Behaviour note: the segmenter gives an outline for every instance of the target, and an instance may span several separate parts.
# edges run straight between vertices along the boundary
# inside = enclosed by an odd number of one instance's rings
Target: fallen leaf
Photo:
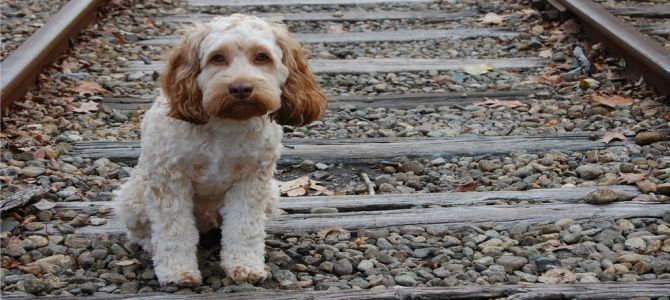
[[[590,88],[594,88],[594,89],[600,86],[600,84],[597,80],[590,78],[586,78],[584,79],[580,79],[578,84],[581,89],[583,90],[587,90]]]
[[[463,67],[464,71],[468,74],[475,76],[485,74],[494,69],[490,65],[484,64],[479,64],[477,65],[470,65]]]
[[[476,181],[471,180],[463,184],[457,185],[456,190],[458,192],[471,192],[476,191],[476,189],[478,185],[477,181]]]
[[[544,31],[544,29],[542,25],[536,25],[531,28],[531,33],[534,35],[539,35],[543,33]]]
[[[504,18],[505,20],[506,16],[499,15],[495,13],[489,12],[482,18],[482,22],[485,24],[491,24],[500,25],[504,23]]]
[[[521,106],[523,106],[523,103],[517,100],[508,100],[504,101],[497,99],[492,99],[485,97],[486,101],[482,102],[475,103],[475,105],[484,105],[493,108],[499,107],[503,106],[512,109]]]
[[[552,49],[546,49],[539,52],[538,56],[544,58],[551,58],[553,55],[553,53]]]
[[[618,181],[620,183],[633,184],[638,182],[647,178],[648,174],[644,173],[620,173],[620,177]]]
[[[598,94],[591,96],[592,101],[598,104],[599,104],[611,107],[616,107],[616,105],[629,105],[633,104],[633,100],[630,98],[622,96],[617,95],[611,96],[596,95]]]
[[[293,197],[307,195],[311,189],[315,191],[309,195],[323,195],[334,196],[335,192],[323,186],[320,186],[318,181],[311,180],[309,176],[308,175],[289,181],[283,182],[279,182],[280,194],[284,196]]]
[[[617,139],[621,141],[625,141],[627,138],[622,132],[618,131],[609,131],[604,134],[598,141],[601,141],[607,144],[612,141],[612,140]]]
[[[352,242],[358,246],[360,246],[360,245],[365,243],[365,241],[369,238],[365,236],[362,236],[357,238]]]
[[[7,256],[3,255],[2,257],[1,264],[2,268],[9,269],[13,269],[21,265],[21,264],[19,261],[12,259]]]
[[[539,277],[538,276],[538,281],[544,283],[552,284],[565,283],[571,283],[576,281],[576,275],[572,272],[566,269],[562,268],[555,268],[549,270]]]
[[[88,112],[97,111],[98,109],[99,104],[97,102],[93,101],[90,101],[86,102],[82,102],[79,107],[73,109],[72,111],[77,112]]]
[[[339,232],[343,232],[347,231],[345,230],[341,227],[336,226],[334,227],[330,227],[319,230],[316,235],[317,238],[324,238],[331,233]]]
[[[569,19],[569,20],[562,24],[561,27],[566,32],[571,34],[575,34],[580,32],[581,30],[581,28],[579,24],[573,19]]]
[[[91,94],[103,92],[104,92],[108,91],[101,86],[101,85],[94,81],[86,80],[84,80],[78,85],[73,88],[73,91],[78,92],[76,93],[83,94],[87,93]]]
[[[545,126],[553,126],[557,125],[561,123],[561,120],[557,119],[553,119],[548,121],[545,123]]]
[[[320,195],[335,196],[335,192],[332,190],[325,187],[321,186],[317,184],[311,184],[310,187],[311,189],[315,190],[315,192],[310,194],[310,195],[315,196]]]

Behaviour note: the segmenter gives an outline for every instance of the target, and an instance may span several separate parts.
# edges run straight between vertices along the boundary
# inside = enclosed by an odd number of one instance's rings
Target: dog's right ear
[[[202,104],[202,93],[199,88],[197,82],[197,77],[200,71],[199,52],[200,54],[200,45],[210,30],[206,25],[197,23],[194,27],[187,30],[181,41],[172,51],[168,59],[168,64],[161,78],[161,83],[163,92],[167,98],[170,108],[168,116],[177,119],[197,124],[205,124],[209,118]]]

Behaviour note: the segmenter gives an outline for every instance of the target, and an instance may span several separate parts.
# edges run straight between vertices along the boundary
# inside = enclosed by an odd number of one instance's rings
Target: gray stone
[[[348,259],[343,258],[335,262],[333,268],[336,274],[341,275],[351,275],[353,271],[353,267],[351,263]]]
[[[514,271],[519,269],[524,265],[528,263],[528,260],[524,257],[515,256],[511,256],[503,255],[505,256],[500,256],[496,261],[497,264],[501,265],[505,268],[506,272],[511,273]]]
[[[576,171],[579,177],[580,177],[587,180],[591,180],[596,179],[603,174],[604,174],[605,171],[602,166],[594,164],[588,164],[586,165],[582,165],[578,167],[577,167]]]
[[[366,272],[373,269],[374,268],[374,264],[372,261],[368,260],[360,260],[362,261],[358,264],[357,269],[363,272]]]
[[[416,283],[416,281],[414,277],[410,275],[403,273],[404,274],[400,274],[394,277],[395,282],[399,285],[404,286],[414,286]]]

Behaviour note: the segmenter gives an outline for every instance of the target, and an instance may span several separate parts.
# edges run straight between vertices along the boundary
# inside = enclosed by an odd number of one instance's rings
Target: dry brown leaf
[[[471,180],[463,184],[457,185],[456,191],[459,192],[471,192],[476,191],[477,185],[478,187],[478,182],[476,181]]]
[[[340,232],[344,232],[347,231],[342,228],[343,227],[336,226],[332,227],[330,227],[319,230],[316,235],[317,238],[324,238],[331,233]]]
[[[607,132],[597,141],[601,141],[607,144],[613,140],[616,139],[621,141],[625,141],[627,138],[622,132],[618,131],[609,131],[611,132]]]
[[[311,189],[316,191],[312,193],[309,195],[318,196],[316,195],[321,195],[334,196],[335,194],[335,192],[334,191],[322,186],[318,185],[316,181],[309,181],[313,183],[310,186]]]
[[[358,246],[360,246],[360,245],[365,243],[368,238],[369,237],[363,236],[357,238],[352,242]]]
[[[638,182],[647,178],[648,174],[644,173],[620,173],[619,183],[633,184]]]
[[[94,81],[86,80],[81,82],[80,83],[80,84],[74,87],[73,90],[74,91],[80,94],[90,93],[91,94],[103,92],[107,92],[106,91],[101,85]]]
[[[491,12],[489,12],[482,18],[482,22],[485,24],[489,24],[502,25],[506,16],[499,15]]]
[[[545,252],[551,252],[559,250],[570,250],[574,249],[577,245],[568,245],[563,242],[564,241],[556,240],[550,240],[546,242],[545,242],[542,248]]]
[[[290,181],[283,182],[279,182],[280,195],[291,197],[302,196],[309,194],[312,195],[323,195],[334,196],[335,192],[331,190],[326,187],[319,185],[320,181],[311,180],[308,174],[307,175]],[[311,190],[315,191],[311,193],[308,192]]]
[[[611,96],[596,95],[592,95],[591,98],[593,102],[603,105],[611,107],[616,107],[616,105],[629,105],[633,104],[633,100],[630,98],[622,96],[617,95]]]
[[[548,121],[544,124],[547,126],[553,126],[557,125],[561,123],[561,120],[557,119],[553,119]]]
[[[570,19],[560,26],[566,32],[571,34],[575,34],[580,32],[581,31],[581,27],[580,26],[577,22],[572,19]]]
[[[98,109],[99,104],[97,102],[93,101],[89,101],[87,102],[82,102],[80,106],[76,108],[75,108],[71,111],[78,112],[88,112],[97,111]]]
[[[486,101],[477,103],[474,104],[477,105],[485,105],[492,108],[504,106],[505,107],[512,109],[523,105],[523,103],[517,100],[509,101],[504,101],[497,99],[492,99],[485,97],[483,98],[487,100]]]
[[[1,264],[2,268],[9,269],[13,269],[21,265],[22,264],[18,261],[10,258],[10,257],[3,255],[2,257]]]
[[[289,197],[301,196],[306,194],[309,189],[309,177],[308,175],[289,181],[283,182],[279,182],[279,189],[281,195],[285,195]]]

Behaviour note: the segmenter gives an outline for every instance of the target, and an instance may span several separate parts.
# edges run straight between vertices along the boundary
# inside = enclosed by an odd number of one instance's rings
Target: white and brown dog
[[[206,24],[198,24],[188,32],[172,52],[161,82],[164,96],[159,96],[143,118],[141,150],[139,161],[130,178],[115,194],[121,221],[128,227],[128,238],[153,252],[154,269],[160,284],[198,285],[202,282],[196,255],[199,233],[217,227],[221,228],[221,264],[226,273],[237,283],[256,282],[265,279],[264,248],[265,224],[276,208],[279,194],[273,176],[280,153],[281,125],[302,126],[320,117],[326,108],[326,99],[309,68],[301,46],[289,34],[284,25],[269,23],[256,17],[237,14],[227,17],[218,17]]]

